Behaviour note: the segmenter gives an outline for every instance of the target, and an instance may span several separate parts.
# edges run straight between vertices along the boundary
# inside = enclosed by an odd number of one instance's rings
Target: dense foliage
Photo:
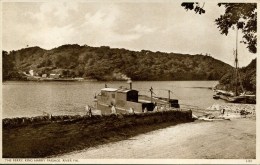
[[[204,14],[205,12],[205,10],[203,8],[205,3],[203,3],[203,6],[199,6],[201,5],[197,2],[193,3],[195,2],[185,2],[180,5],[185,8],[187,10],[193,10],[196,12],[194,13]]]
[[[132,78],[134,80],[219,80],[226,72],[232,68],[231,66],[209,56],[203,55],[186,55],[173,53],[153,52],[147,50],[137,51],[131,51],[124,49],[110,48],[106,46],[98,47],[94,47],[74,45],[65,45],[49,50],[45,50],[38,47],[27,48],[3,54],[3,76],[4,80],[19,79],[19,74],[17,73],[27,72],[32,69],[40,76],[44,74],[59,73],[64,77],[78,77],[91,78],[99,80],[109,80],[120,79],[117,75],[125,75]],[[122,80],[126,76],[121,76]]]
[[[225,8],[225,13],[215,20],[215,22],[219,29],[221,33],[227,35],[230,29],[232,29],[236,28],[241,29],[243,34],[243,38],[242,42],[247,45],[248,50],[252,53],[256,53],[257,51],[257,36],[256,38],[257,30],[257,4],[255,3],[219,3],[218,6],[224,6]],[[189,2],[187,3],[182,3],[181,6],[185,8],[187,10],[194,10],[196,13],[203,14],[205,13],[204,6],[204,2],[202,6],[198,2],[192,3],[194,2]]]
[[[219,6],[223,5],[225,8],[225,14],[222,15],[217,19],[215,21],[222,34],[228,35],[228,30],[233,27],[236,26],[236,28],[241,29],[243,34],[243,40],[242,42],[246,44],[249,51],[253,53],[257,53],[257,39],[256,35],[257,31],[257,14],[256,10],[257,8],[257,4],[255,3],[218,3]]]
[[[243,93],[242,88],[243,87],[245,91],[250,91],[254,93],[256,93],[256,59],[254,59],[249,65],[240,69],[239,70],[239,75],[240,75],[238,86],[239,91]],[[235,77],[235,71],[231,72],[229,72],[222,77],[219,82],[221,83],[217,86],[220,89],[222,89],[234,91],[236,82]],[[242,82],[242,86],[240,85]]]

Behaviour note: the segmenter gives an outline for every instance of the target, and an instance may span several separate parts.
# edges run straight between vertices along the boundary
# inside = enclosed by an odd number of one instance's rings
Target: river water
[[[128,87],[130,86],[125,81],[103,82],[90,81],[74,82],[21,82],[12,81],[8,82],[4,82],[2,86],[2,94],[3,98],[2,103],[3,107],[2,118],[20,117],[24,116],[28,117],[42,115],[46,112],[55,115],[84,115],[85,113],[85,104],[94,105],[93,101],[95,94],[98,94],[103,87],[107,84],[107,86],[117,88],[121,86]],[[213,91],[207,88],[215,86],[218,81],[137,81],[133,83],[133,89],[139,90],[139,94],[150,95],[149,88],[152,86],[154,90],[155,96],[164,97],[168,97],[168,90],[172,90],[171,98],[179,99],[180,106],[191,105],[201,108],[206,108],[216,103],[223,103],[223,100],[214,100],[212,97]]]

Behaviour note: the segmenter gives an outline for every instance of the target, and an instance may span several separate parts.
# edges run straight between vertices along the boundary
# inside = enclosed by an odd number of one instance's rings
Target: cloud
[[[223,14],[224,9],[218,7],[216,3],[208,3],[204,6],[207,12],[205,15],[198,15],[193,12],[184,10],[179,3],[118,3],[108,2],[102,3],[94,2],[96,3],[54,1],[56,2],[9,2],[3,3],[3,33],[2,38],[3,48],[8,50],[19,49],[27,45],[34,46],[39,46],[48,49],[65,44],[86,44],[92,46],[96,46],[107,45],[113,47],[123,47],[127,49],[140,50],[145,49],[157,51],[177,52],[186,53],[209,53],[216,57],[232,64],[233,62],[232,50],[234,47],[234,36],[231,31],[228,36],[221,35],[213,20]],[[239,47],[239,52],[243,58],[242,62],[249,63],[253,55],[248,53],[247,49],[243,45]],[[248,60],[243,57],[248,57]]]
[[[38,45],[43,45],[48,48],[52,48],[56,46],[59,46],[65,44],[69,44],[70,42],[74,37],[75,32],[71,25],[66,25],[68,26],[59,27],[55,26],[55,27],[46,28],[34,31],[34,33],[28,34],[28,37],[31,42],[32,40],[35,45],[35,43]]]
[[[147,34],[153,30],[139,24],[131,31],[119,28],[122,20],[122,14],[117,5],[100,6],[97,10],[85,12],[79,11],[79,5],[74,3],[60,3],[56,2],[54,3],[43,3],[39,8],[39,12],[26,12],[33,21],[33,25],[32,31],[28,34],[27,39],[32,43],[40,45],[46,48],[52,48],[56,46],[69,43],[88,44],[95,46],[106,45],[116,46],[117,43],[130,42],[139,39],[143,34]]]
[[[84,23],[81,24],[78,28],[81,32],[83,34],[92,40],[90,41],[96,45],[111,45],[115,44],[119,42],[129,42],[137,39],[141,37],[141,35],[140,34],[133,31],[129,32],[121,32],[124,31],[119,29],[121,17],[121,11],[115,6],[111,5],[100,9],[94,13],[86,13]]]
[[[40,7],[39,12],[35,13],[36,12],[27,12],[27,15],[31,17],[31,19],[32,19],[38,22],[45,23],[53,23],[64,22],[69,17],[71,17],[71,12],[73,11],[77,11],[78,7],[78,3],[68,2],[52,2],[50,3],[42,3]],[[55,22],[53,21],[54,19],[55,21]]]
[[[157,28],[150,28],[146,26],[139,24],[138,24],[131,30],[133,31],[141,34],[145,34],[154,32],[156,29]]]
[[[27,42],[22,45],[38,45],[44,48],[50,49],[57,46],[70,43],[86,44],[96,46],[107,45],[116,47],[125,43],[131,43],[139,39],[148,34],[153,33],[156,29],[147,26],[139,22],[128,22],[125,11],[117,4],[110,3],[104,4],[92,4],[68,2],[45,2],[40,4],[33,9],[27,11],[23,15],[25,22],[21,20],[20,24],[24,26],[23,30],[19,29],[13,29],[18,33],[26,34],[23,40]]]
[[[112,28],[118,23],[116,22],[120,15],[120,14],[119,10],[115,7],[110,7],[108,8],[103,8],[99,10],[93,14],[87,13],[85,16],[85,21],[86,23],[91,25],[95,27],[101,28]]]
[[[75,36],[75,31],[71,20],[75,19],[73,14],[78,11],[78,3],[68,2],[53,2],[49,3],[41,3],[38,9],[28,11],[25,15],[31,22],[24,23],[25,26],[30,27],[29,31],[27,27],[26,37],[25,39],[29,45],[38,45],[48,49],[65,44],[69,43]],[[19,33],[25,33],[24,31]]]

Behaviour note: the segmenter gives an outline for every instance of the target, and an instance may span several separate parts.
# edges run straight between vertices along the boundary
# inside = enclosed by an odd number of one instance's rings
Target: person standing
[[[134,109],[131,107],[130,106],[129,113],[133,114],[131,113],[134,113]]]
[[[87,104],[85,107],[86,115],[88,115],[88,111],[89,107]]]
[[[92,116],[92,109],[89,105],[88,114],[91,118]]]
[[[158,112],[158,107],[156,103],[155,102],[155,106],[153,111],[156,112]]]
[[[85,109],[86,111],[88,116],[92,117],[92,110],[90,106],[88,105],[86,105]]]
[[[146,106],[144,109],[144,113],[147,113],[148,111]]]
[[[116,114],[116,109],[114,105],[112,105],[111,109],[111,113],[114,114]]]

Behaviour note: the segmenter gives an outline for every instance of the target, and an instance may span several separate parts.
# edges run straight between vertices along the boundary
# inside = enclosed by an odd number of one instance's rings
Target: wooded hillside
[[[218,80],[227,72],[233,68],[230,65],[206,55],[193,55],[173,53],[155,52],[146,50],[138,51],[132,51],[124,49],[111,48],[106,46],[95,47],[76,45],[65,45],[49,50],[45,50],[39,47],[31,47],[9,52],[3,52],[3,80],[20,79],[22,72],[27,72],[32,69],[40,76],[43,74],[59,73],[64,77],[78,77],[91,78],[99,80],[114,80],[124,78],[123,74],[135,80]]]
[[[249,65],[240,69],[239,68],[239,73],[240,77],[238,82],[239,86],[239,91],[243,93],[242,88],[243,87],[245,91],[250,91],[254,93],[256,93],[256,59],[254,59]],[[222,89],[234,91],[236,81],[235,80],[235,70],[228,72],[220,79],[219,84],[217,87],[218,89]],[[240,86],[240,81],[242,84],[242,87],[241,86]]]

